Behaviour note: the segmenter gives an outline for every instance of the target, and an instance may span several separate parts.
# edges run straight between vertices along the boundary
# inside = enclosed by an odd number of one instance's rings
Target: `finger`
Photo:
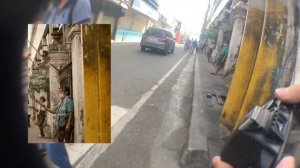
[[[280,162],[276,168],[295,168],[296,166],[294,157],[288,156],[286,157],[284,157]]]
[[[212,161],[213,165],[214,168],[232,168],[232,166],[226,163],[221,160],[220,156],[215,156],[217,157],[214,157]]]
[[[221,163],[221,159],[220,156],[215,156],[212,161],[213,166],[216,167],[216,166],[220,161]]]
[[[300,103],[300,84],[298,84],[285,88],[279,88],[275,90],[275,96],[279,99],[284,102],[291,103]]]

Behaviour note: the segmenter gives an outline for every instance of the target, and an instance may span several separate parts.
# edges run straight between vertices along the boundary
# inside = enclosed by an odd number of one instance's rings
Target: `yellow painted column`
[[[256,105],[260,105],[264,104],[267,100],[271,98],[274,88],[277,85],[283,53],[285,41],[286,29],[286,19],[287,13],[285,4],[284,0],[266,0],[266,6],[265,21],[261,40],[257,57],[251,79],[245,98],[236,123],[235,124],[235,129],[242,120],[243,120],[246,114]]]
[[[110,25],[82,25],[82,42],[83,46],[84,68],[84,136],[84,143],[110,143],[111,139],[111,71],[111,60],[110,56],[111,50]]]
[[[227,98],[222,111],[221,118],[222,123],[230,128],[233,128],[239,114],[245,96],[249,85],[259,47],[262,31],[264,21],[265,5],[265,0],[250,0],[247,14],[245,27],[240,50],[236,65],[235,71],[233,75],[231,83],[227,96]]]

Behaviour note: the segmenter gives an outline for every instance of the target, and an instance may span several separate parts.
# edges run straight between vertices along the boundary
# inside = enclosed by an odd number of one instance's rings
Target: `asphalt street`
[[[165,56],[155,51],[149,51],[141,52],[138,44],[112,44],[112,106],[116,106],[120,109],[125,109],[126,113],[123,116],[131,115],[123,126],[118,128],[119,130],[113,141],[95,160],[91,166],[94,167],[117,168],[136,168],[179,167],[179,162],[182,151],[186,145],[189,119],[191,110],[193,83],[193,78],[195,57],[185,53],[182,46],[177,46],[174,53]]]

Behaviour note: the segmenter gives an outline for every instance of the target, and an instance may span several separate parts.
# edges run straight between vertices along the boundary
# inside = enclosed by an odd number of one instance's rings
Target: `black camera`
[[[293,105],[283,103],[278,100],[274,99],[261,106],[257,106],[246,116],[244,120],[233,133],[228,143],[222,151],[221,156],[222,160],[230,164],[235,168],[270,168],[275,167],[278,163],[285,155],[293,150],[299,149],[299,142],[300,138],[299,129],[297,134],[292,135],[294,142],[291,143],[290,148],[288,147],[288,140],[291,135],[293,124],[295,106]],[[289,152],[285,151],[289,149]]]

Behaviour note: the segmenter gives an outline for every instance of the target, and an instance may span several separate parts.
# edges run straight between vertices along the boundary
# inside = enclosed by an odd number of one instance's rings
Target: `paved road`
[[[138,44],[128,44],[116,44],[112,46],[112,105],[120,106],[126,108],[130,108],[140,99],[141,95],[150,89],[154,85],[175,65],[177,61],[181,59],[185,54],[182,47],[177,47],[175,53],[165,56],[157,52],[145,51],[147,52],[141,52]]]
[[[93,162],[92,167],[119,168],[136,168],[179,167],[178,164],[183,149],[187,139],[187,130],[191,108],[194,64],[194,57],[184,53],[183,47],[177,46],[174,53],[166,56],[151,51],[141,52],[138,44],[116,44],[112,46],[112,106],[116,107],[120,111],[124,110],[122,119],[113,126],[113,141]],[[99,155],[99,151],[95,151],[93,155]]]

